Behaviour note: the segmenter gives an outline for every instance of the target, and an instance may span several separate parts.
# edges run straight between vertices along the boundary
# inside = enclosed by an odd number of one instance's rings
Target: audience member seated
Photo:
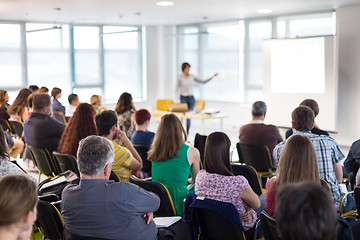
[[[347,173],[351,174],[352,175],[352,173],[355,169],[353,163],[354,165],[355,160],[360,160],[360,139],[356,141],[351,145],[351,146],[348,154],[344,162],[344,167]],[[350,177],[353,179],[354,175]],[[354,181],[351,182],[354,183]]]
[[[44,86],[42,87],[38,90],[39,95],[40,93],[47,94],[48,94],[49,90],[47,87]]]
[[[99,135],[105,137],[110,140],[113,145],[114,151],[115,151],[114,162],[112,169],[121,181],[129,181],[131,174],[133,174],[140,178],[144,178],[140,170],[142,169],[142,159],[136,151],[130,141],[127,137],[125,133],[118,128],[118,119],[115,112],[110,110],[106,110],[95,116],[95,120],[97,129]],[[115,140],[122,142],[126,147],[123,147],[116,143]]]
[[[92,95],[90,99],[90,103],[95,109],[97,114],[98,114],[103,111],[106,110],[108,110],[103,106],[102,105],[101,96],[97,95],[93,95],[93,97]]]
[[[89,104],[85,103],[80,103],[76,109],[73,116],[70,119],[60,139],[58,149],[57,147],[57,152],[74,156],[76,156],[77,151],[80,140],[81,140],[88,136],[93,135],[97,135],[97,131],[94,118],[96,113],[93,107]]]
[[[219,201],[228,202],[233,204],[239,212],[243,227],[246,231],[254,226],[257,218],[257,214],[252,208],[260,208],[260,201],[258,195],[255,194],[251,188],[246,178],[242,176],[235,176],[233,175],[230,163],[230,148],[231,142],[227,135],[221,132],[215,132],[210,134],[207,138],[205,146],[204,169],[200,170],[196,177],[195,189],[195,193],[199,196]]]
[[[30,115],[33,110],[33,100],[34,96],[38,93],[34,93],[33,91],[33,93],[29,95],[27,100],[28,106],[28,115]]]
[[[52,106],[52,111],[55,112],[62,112],[65,116],[65,107],[60,103],[58,99],[61,98],[62,94],[61,95],[62,91],[60,88],[54,87],[51,92],[51,96],[53,97]]]
[[[315,117],[314,115],[314,119],[319,113],[319,107],[316,101],[312,99],[305,99],[305,100],[301,102],[299,106],[306,106],[313,110]],[[315,122],[314,121],[314,126],[311,130],[312,133],[314,134],[321,135],[325,135],[329,136],[329,133],[323,130],[319,129],[319,128]],[[288,129],[286,133],[286,139],[293,134],[294,130],[292,129]]]
[[[124,131],[129,139],[131,139],[131,136],[135,131],[134,117],[135,107],[133,103],[131,94],[124,92],[120,97],[115,108],[115,113],[116,111],[119,121],[119,126],[120,130]]]
[[[200,167],[200,155],[198,150],[185,144],[187,139],[187,135],[179,119],[173,114],[167,114],[162,117],[156,133],[154,139],[153,143],[150,148],[148,156],[148,160],[152,162],[152,181],[159,182],[165,185],[171,195],[177,215],[182,215],[183,201],[187,196],[189,192],[187,185],[188,182],[195,183],[195,179]],[[191,179],[188,179],[190,175],[191,173]]]
[[[337,210],[339,207],[340,201],[344,194],[339,184],[342,183],[343,173],[341,163],[340,161],[345,157],[335,140],[328,136],[314,134],[310,132],[314,125],[314,113],[309,107],[303,106],[298,106],[292,113],[292,127],[296,130],[293,135],[299,134],[309,137],[314,146],[316,154],[320,178],[326,180],[330,186]],[[273,154],[274,166],[277,167],[281,152],[285,144],[285,141],[277,145],[274,150]],[[354,198],[349,194],[343,206],[344,212],[351,210],[356,208]]]
[[[311,141],[308,137],[304,135],[296,134],[287,140],[282,151],[280,158],[278,167],[276,171],[276,177],[273,178],[267,181],[266,188],[266,209],[270,215],[275,216],[275,206],[276,198],[275,198],[277,190],[281,186],[288,183],[295,183],[305,181],[312,181],[320,183],[317,159],[315,150],[313,145]]]
[[[143,240],[153,240],[157,239],[157,232],[155,223],[152,221],[153,217],[153,212],[157,210],[160,204],[160,200],[158,196],[135,185],[127,182],[115,182],[109,179],[112,167],[111,166],[114,161],[114,151],[112,142],[103,137],[97,136],[90,136],[80,141],[77,158],[81,179],[79,185],[72,184],[66,187],[62,194],[62,214],[66,230],[72,234],[86,237],[90,236],[94,238]]]
[[[36,85],[30,85],[29,87],[29,91],[30,89],[33,93],[37,93],[39,89],[40,88]]]
[[[34,221],[36,220],[37,210],[37,188],[34,182],[29,179],[28,177],[20,175],[9,175],[0,179],[0,239],[13,240],[29,240],[32,232]]]
[[[26,120],[24,124],[24,132],[25,142],[30,146],[41,148],[47,148],[51,152],[55,151],[57,148],[62,134],[66,125],[50,117],[51,111],[51,100],[49,95],[45,94],[36,94],[33,99],[33,111]]]
[[[69,106],[66,107],[65,117],[72,117],[75,111],[77,106],[80,104],[78,95],[76,94],[71,94],[68,96]]]
[[[12,120],[18,121],[20,122],[24,122],[28,115],[28,106],[27,102],[28,96],[32,93],[31,90],[30,90],[26,88],[22,88],[11,106],[9,107],[8,112]]]
[[[334,208],[333,202],[328,191],[318,183],[312,182],[302,182],[304,183],[292,184],[288,184],[280,188],[276,196],[277,197],[276,210],[277,229],[282,239],[291,240],[332,240],[337,239],[338,220],[338,216]]]
[[[3,90],[0,90],[0,119],[9,120],[10,116],[9,117],[8,111],[9,103],[8,105],[9,97],[7,91]]]
[[[250,144],[257,144],[266,145],[269,149],[271,154],[276,145],[283,140],[277,127],[273,125],[264,124],[264,120],[266,115],[267,107],[265,103],[261,101],[256,101],[252,106],[252,120],[249,124],[245,125],[240,128],[240,132],[239,139],[241,143]]]
[[[137,111],[135,111],[134,115],[135,119],[136,131],[132,134],[131,139],[132,144],[140,146],[145,146],[149,147],[152,143],[155,133],[150,131],[147,129],[149,125],[151,116],[150,112],[145,109],[141,109]]]

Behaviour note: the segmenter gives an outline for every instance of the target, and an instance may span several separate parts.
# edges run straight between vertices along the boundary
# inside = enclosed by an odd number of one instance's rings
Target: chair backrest
[[[4,119],[0,119],[0,124],[3,129],[3,131],[9,130],[10,132],[15,133],[10,124],[8,120]]]
[[[15,134],[20,138],[22,137],[23,133],[23,124],[21,122],[15,121],[10,120],[9,122]]]
[[[67,154],[57,153],[59,152],[53,152],[53,156],[59,167],[60,168],[60,172],[63,173],[68,170],[70,170],[77,174],[79,176],[80,176],[79,169],[78,171],[77,161],[75,157],[71,155]]]
[[[201,100],[196,100],[195,103],[195,110],[198,112],[202,111],[205,107],[205,101]]]
[[[205,144],[207,137],[206,135],[201,135],[197,133],[196,133],[194,141],[194,147],[198,149],[200,153],[200,158],[203,165],[204,162],[204,156]]]
[[[331,192],[330,186],[329,185],[327,181],[323,179],[320,179],[321,184],[327,191]]]
[[[41,232],[45,237],[46,238],[52,240],[59,240],[63,238],[63,228],[64,226],[62,217],[58,209],[51,203],[44,201],[40,200],[38,201],[37,210],[37,217],[36,224],[39,228]]]
[[[52,117],[57,120],[61,122],[66,124],[67,122],[67,121],[63,113],[62,112],[58,112],[58,111],[56,112],[52,112]]]
[[[254,144],[247,144],[238,142],[236,146],[237,146],[237,150],[239,155],[239,158],[240,162],[244,163],[253,167],[254,167],[257,172],[266,172],[272,169],[273,168],[271,155],[269,149],[266,145]]]
[[[173,216],[176,214],[174,205],[171,197],[170,194],[167,189],[163,184],[157,182],[141,180],[132,175],[130,178],[130,182],[133,183],[146,190],[154,193],[158,195],[160,199],[160,206],[159,208],[154,214],[158,216]]]
[[[241,175],[245,177],[248,181],[253,191],[259,196],[263,193],[262,192],[260,185],[259,179],[257,176],[255,169],[252,167],[247,165],[243,165],[236,163],[231,163],[232,171],[234,175]]]
[[[120,181],[116,174],[114,173],[116,172],[111,171],[111,173],[109,179],[110,180],[114,180],[116,182],[120,182]]]
[[[162,100],[157,100],[156,103],[156,110],[164,111],[168,111],[170,106],[170,104],[174,103],[174,101],[170,99],[160,99]]]
[[[354,196],[356,204],[358,215],[359,217],[360,215],[360,187],[358,186],[356,186],[354,190]]]
[[[31,155],[33,159],[41,173],[45,174],[47,176],[55,176],[59,174],[59,168],[56,163],[53,159],[52,153],[49,152],[46,148],[44,149],[39,148],[31,146],[29,146],[30,152]]]
[[[266,210],[263,210],[260,214],[260,219],[261,225],[263,232],[265,240],[278,240],[280,239],[278,233],[277,234],[276,222],[275,218],[270,215]]]
[[[152,163],[147,159],[148,155],[149,148],[148,146],[144,146],[134,145],[135,150],[137,151],[141,158],[143,162],[143,166],[142,170],[148,174],[151,178],[151,173]]]

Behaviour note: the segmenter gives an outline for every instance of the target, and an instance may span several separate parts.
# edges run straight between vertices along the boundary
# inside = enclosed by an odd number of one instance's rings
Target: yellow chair
[[[174,102],[173,100],[169,99],[160,99],[162,100],[157,100],[156,105],[156,110],[164,111],[168,111],[171,103],[172,105]]]
[[[205,107],[205,101],[201,100],[196,100],[195,104],[195,108],[196,112],[198,112],[202,111]]]

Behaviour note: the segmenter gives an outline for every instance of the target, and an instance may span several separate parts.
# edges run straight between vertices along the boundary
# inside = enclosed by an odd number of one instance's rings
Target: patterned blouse
[[[33,178],[29,176],[16,165],[13,163],[1,157],[0,158],[0,178],[4,176],[14,174],[25,175],[29,177],[29,178],[37,184],[37,181]]]
[[[240,197],[244,190],[248,188],[249,184],[246,178],[242,176],[226,176],[212,173],[208,173],[204,170],[199,171],[196,177],[195,186],[195,193],[200,196],[211,199],[224,202],[232,203],[236,208],[239,212],[240,216],[246,212],[245,205],[244,201]],[[252,209],[252,215],[251,220],[247,222],[241,221],[245,230],[247,230],[255,225],[257,217],[256,212]]]
[[[133,109],[131,109],[119,114],[119,113],[117,114],[119,122],[118,127],[119,125],[120,130],[124,131],[129,139],[131,139],[131,135],[135,132],[134,115],[135,110]]]

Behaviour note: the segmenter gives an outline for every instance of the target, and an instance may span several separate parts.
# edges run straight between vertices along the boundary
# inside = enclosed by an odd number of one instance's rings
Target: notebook
[[[164,228],[169,227],[180,220],[182,218],[179,216],[175,216],[173,217],[158,217],[154,218],[154,222],[155,222],[157,228]]]

